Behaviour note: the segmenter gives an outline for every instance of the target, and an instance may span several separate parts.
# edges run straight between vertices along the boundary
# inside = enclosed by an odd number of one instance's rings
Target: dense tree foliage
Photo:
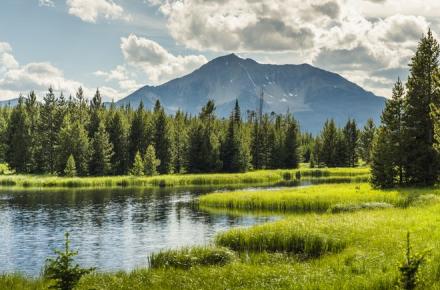
[[[357,165],[360,148],[359,136],[360,134],[355,121],[350,119],[349,119],[343,128],[338,128],[334,120],[329,120],[325,123],[321,133],[313,142],[313,144],[310,155],[310,163],[312,167],[318,166],[337,167],[353,167]]]
[[[151,112],[141,104],[138,108],[118,107],[113,103],[105,106],[98,89],[89,103],[81,87],[74,97],[55,96],[54,91],[50,87],[48,92],[40,102],[33,91],[26,97],[21,97],[16,107],[5,107],[0,110],[0,161],[6,162],[18,173],[38,173],[76,176],[125,175],[123,174],[146,175],[192,172],[244,172],[253,168],[296,168],[301,160],[301,145],[311,148],[308,142],[314,138],[309,134],[309,139],[302,139],[297,121],[290,115],[265,114],[260,118],[249,118],[244,122],[238,99],[229,119],[218,119],[215,114],[215,103],[209,100],[198,116],[189,116],[178,110],[173,116],[167,113],[158,100]],[[249,115],[256,115],[251,111]]]

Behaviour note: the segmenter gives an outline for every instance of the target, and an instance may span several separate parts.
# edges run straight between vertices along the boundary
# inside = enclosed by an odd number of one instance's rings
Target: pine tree
[[[333,167],[337,166],[337,151],[336,151],[338,139],[338,131],[335,124],[334,119],[330,120],[327,120],[324,125],[323,129],[321,133],[322,146],[320,154],[320,160],[324,163],[329,167]]]
[[[30,146],[29,150],[30,154],[29,158],[29,166],[30,166],[29,170],[32,172],[42,172],[39,169],[40,166],[39,161],[42,161],[38,157],[39,152],[41,152],[41,148],[39,148],[38,136],[39,122],[40,115],[39,114],[39,106],[35,92],[31,91],[27,98],[24,100],[26,109],[27,115],[29,119],[29,134],[30,138],[29,145]]]
[[[173,132],[172,130],[175,147],[174,158],[174,167],[176,173],[183,173],[186,171],[188,164],[188,128],[189,124],[186,121],[186,119],[182,111],[178,110],[175,116],[174,121]]]
[[[284,163],[286,168],[298,168],[299,164],[299,142],[298,140],[299,130],[297,121],[289,114],[287,117],[287,131],[285,141],[285,150],[286,154]]]
[[[113,154],[112,146],[109,140],[109,136],[104,125],[104,122],[101,120],[97,131],[96,131],[91,144],[91,156],[89,166],[89,171],[91,175],[101,176],[109,174],[111,171],[111,166],[110,161]]]
[[[405,135],[405,147],[406,157],[408,161],[405,165],[405,179],[407,183],[412,184],[433,185],[437,179],[439,164],[438,154],[434,149],[434,126],[430,109],[432,104],[439,105],[440,101],[440,91],[435,80],[436,74],[439,68],[439,60],[440,50],[439,46],[430,29],[428,34],[421,39],[414,57],[412,58],[410,66],[410,74],[407,84],[407,92],[405,102],[405,113],[404,117]]]
[[[215,106],[214,102],[210,100],[202,109],[198,120],[193,125],[190,132],[190,138],[188,154],[188,170],[191,172],[214,172],[219,170],[222,166],[220,158],[220,144],[215,126]]]
[[[376,127],[373,120],[372,119],[368,119],[360,135],[359,146],[359,154],[363,161],[370,165],[371,162],[372,154],[373,140],[375,135]]]
[[[56,172],[56,155],[59,127],[57,120],[57,102],[52,88],[50,87],[48,92],[43,100],[43,104],[41,110],[40,120],[39,125],[39,148],[40,150],[39,155],[41,159],[40,168],[44,171],[52,174]]]
[[[392,158],[392,164],[397,170],[399,184],[402,185],[404,181],[404,161],[405,151],[404,126],[403,122],[404,114],[404,95],[405,93],[403,85],[399,78],[393,89],[392,98],[387,101],[385,108],[382,114],[382,126],[386,128],[387,137],[390,141],[390,148],[388,149]]]
[[[315,167],[320,167],[322,162],[321,156],[322,148],[322,142],[320,136],[317,136],[314,141],[313,147],[311,155],[310,167],[314,168]]]
[[[135,155],[134,161],[132,167],[130,171],[130,174],[136,176],[143,176],[144,174],[144,163],[142,159],[141,155],[139,151],[137,151]]]
[[[2,163],[6,162],[7,142],[7,129],[8,123],[3,114],[0,114],[0,162]]]
[[[145,155],[144,162],[144,171],[147,176],[153,176],[157,174],[157,168],[160,164],[161,162],[160,160],[156,158],[156,153],[154,147],[150,144],[147,148]]]
[[[144,153],[148,143],[146,138],[147,126],[147,122],[143,105],[142,100],[138,108],[133,117],[131,122],[129,138],[129,162],[133,164],[136,153],[139,151],[141,154]]]
[[[123,114],[118,109],[113,115],[110,119],[108,129],[110,143],[112,144],[114,154],[113,154],[111,158],[112,170],[113,174],[118,175],[122,175],[127,173],[128,169],[128,145],[127,141],[128,135],[128,127],[127,122]]]
[[[373,143],[373,147],[371,165],[371,182],[374,187],[383,188],[389,188],[394,186],[395,182],[396,170],[393,164],[393,156],[390,150],[392,143],[391,145],[390,135],[387,128],[381,126],[378,130],[377,136],[375,136]]]
[[[344,162],[346,166],[353,167],[356,165],[358,157],[357,154],[358,154],[357,145],[358,147],[359,132],[357,128],[356,122],[353,118],[352,120],[348,120],[348,121],[345,126],[343,132],[345,144],[346,154],[346,158],[345,162]]]
[[[349,166],[348,163],[348,155],[347,140],[346,140],[342,129],[337,127],[336,132],[336,136],[334,152],[334,159],[333,159],[331,167],[345,167]]]
[[[263,149],[262,151],[263,144],[263,140],[260,127],[261,127],[259,122],[257,121],[259,120],[254,120],[251,137],[251,151],[253,168],[256,169],[262,169],[263,167]]]
[[[74,105],[75,109],[75,112],[73,116],[75,118],[75,122],[77,120],[82,124],[87,127],[89,120],[87,109],[87,102],[82,87],[79,87],[77,92],[76,93],[76,97]]]
[[[26,173],[30,171],[31,154],[30,145],[31,140],[30,131],[30,124],[25,107],[23,97],[20,96],[17,106],[13,109],[7,128],[7,134],[6,138],[8,146],[6,153],[6,160],[10,167],[19,173]]]
[[[64,171],[65,176],[70,177],[75,177],[77,174],[76,170],[76,166],[75,161],[73,155],[70,155],[67,161]]]
[[[226,137],[222,146],[222,155],[223,171],[228,172],[244,172],[248,170],[250,165],[250,154],[247,140],[245,132],[242,125],[241,117],[240,112],[240,108],[237,100],[235,107],[231,114],[229,121],[228,126]]]
[[[92,138],[98,130],[99,128],[99,124],[102,119],[103,109],[101,94],[100,95],[99,89],[97,89],[95,94],[91,101],[90,102],[90,122],[88,126],[88,130],[89,138]]]
[[[269,138],[271,147],[270,158],[270,164],[266,167],[271,168],[286,168],[285,162],[287,159],[286,153],[287,154],[285,146],[286,144],[286,123],[282,115],[276,115],[275,118],[275,123],[270,130],[270,136]]]
[[[154,141],[155,149],[158,159],[162,161],[158,167],[159,174],[173,173],[173,146],[171,136],[171,128],[164,110],[161,106],[159,101],[157,101],[154,109],[155,129]]]
[[[89,159],[89,141],[87,132],[83,124],[80,123],[79,120],[73,121],[68,113],[64,118],[63,123],[60,130],[58,139],[60,140],[57,152],[58,160],[57,171],[61,174],[65,173],[64,172],[66,161],[71,154],[75,161],[77,175],[84,176],[88,175]]]

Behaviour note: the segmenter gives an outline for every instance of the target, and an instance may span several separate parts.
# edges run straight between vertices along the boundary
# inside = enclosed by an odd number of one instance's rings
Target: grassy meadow
[[[418,253],[429,249],[428,261],[421,266],[419,274],[419,289],[440,289],[440,188],[411,188],[388,190],[378,190],[363,182],[355,183],[337,183],[267,190],[255,189],[212,193],[199,198],[200,206],[217,210],[236,210],[249,213],[263,211],[281,216],[280,220],[246,228],[236,228],[217,234],[211,244],[199,247],[166,250],[149,256],[150,266],[130,272],[106,273],[96,272],[83,277],[75,289],[373,289],[397,289],[399,274],[398,266],[405,258],[406,233],[410,231],[413,250]],[[0,276],[0,289],[46,289],[50,283],[42,278],[32,279],[12,274]],[[354,169],[352,176],[349,169],[332,170],[334,175],[337,170],[340,177],[358,177],[365,173],[364,169]],[[309,170],[300,169],[303,178],[317,175]],[[275,171],[273,175],[283,176],[287,172]],[[247,174],[263,175],[269,173],[264,171]]]

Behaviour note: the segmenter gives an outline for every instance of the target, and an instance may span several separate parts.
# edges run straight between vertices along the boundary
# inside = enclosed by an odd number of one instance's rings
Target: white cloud
[[[149,0],[151,5],[156,5],[166,18],[169,32],[177,42],[189,48],[204,51],[224,52],[228,51],[244,53],[251,57],[257,54],[270,61],[285,63],[292,58],[302,63],[307,62],[339,73],[379,94],[383,94],[385,85],[395,80],[395,75],[377,77],[373,80],[369,79],[370,74],[380,70],[403,71],[415,50],[418,41],[431,25],[434,29],[436,24],[434,17],[440,9],[440,0],[425,0],[421,6],[419,0],[408,0],[403,2],[399,0],[251,0],[236,1],[232,0],[182,0],[178,1],[168,0]],[[288,54],[289,58],[280,59]]]
[[[207,59],[202,55],[187,55],[189,56],[174,55],[170,53],[164,48],[157,43],[149,39],[141,37],[132,34],[126,37],[121,38],[121,49],[124,57],[128,64],[135,67],[140,68],[146,73],[150,81],[156,84],[188,73],[207,62]]]
[[[84,89],[86,96],[93,96],[95,89],[86,86],[80,82],[66,78],[63,71],[48,62],[34,62],[22,65],[15,60],[11,46],[8,43],[0,42],[0,99],[9,99],[18,97],[20,94],[27,95],[29,91],[34,90],[42,97],[49,87],[53,87],[55,91],[62,92],[66,95],[70,94],[74,95],[76,91],[80,86]],[[110,99],[116,99],[125,96],[125,91],[117,90],[111,87],[105,86],[100,88],[102,95]]]
[[[55,7],[55,2],[54,4],[53,0],[39,0],[39,6],[44,7],[42,6],[47,7]]]
[[[108,83],[113,83],[116,81],[119,87],[120,92],[118,93],[122,96],[125,96],[137,89],[139,89],[142,85],[138,84],[135,80],[136,76],[137,75],[127,69],[126,66],[118,65],[116,68],[107,72],[101,70],[95,71],[94,75],[101,77]]]
[[[118,5],[111,0],[67,0],[66,4],[69,8],[69,14],[79,17],[83,21],[92,23],[96,23],[99,18],[112,19],[128,19],[128,17],[124,15],[124,8]]]
[[[17,68],[19,65],[18,63],[12,54],[12,50],[11,46],[7,43],[3,42],[0,42],[0,75],[5,72],[9,69]]]

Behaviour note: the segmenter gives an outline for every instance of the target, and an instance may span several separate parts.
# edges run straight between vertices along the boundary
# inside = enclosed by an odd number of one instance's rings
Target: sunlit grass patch
[[[332,252],[335,253],[341,251],[346,245],[345,241],[340,237],[327,234],[318,230],[314,230],[314,225],[294,224],[286,222],[275,222],[253,227],[248,229],[239,228],[230,230],[218,235],[215,240],[217,245],[227,247],[237,251],[272,252],[282,252],[296,254],[302,257],[307,258],[318,257],[326,253]]]
[[[188,269],[195,266],[223,266],[233,261],[235,257],[234,253],[230,250],[226,248],[214,247],[190,247],[174,250],[167,250],[152,254],[149,258],[149,264],[151,268],[166,268],[170,267],[175,268]]]
[[[123,176],[85,177],[63,177],[44,175],[0,175],[0,186],[38,187],[117,187],[135,186],[152,187],[191,186],[193,185],[202,186],[230,185],[243,184],[271,184],[296,183],[303,179],[308,179],[328,181],[341,181],[342,179],[348,182],[354,180],[365,180],[369,175],[369,171],[364,168],[353,168],[349,169],[343,168],[319,169],[315,169],[303,168],[305,169],[279,170],[262,170],[243,173],[226,173],[204,174],[180,174],[160,175],[151,177]]]
[[[357,184],[348,183],[350,184],[331,184],[274,190],[237,191],[213,193],[200,197],[199,201],[202,206],[211,207],[235,209],[256,210],[268,210],[286,212],[325,212],[336,206],[340,208],[344,206],[358,206],[362,209],[362,204],[367,205],[372,205],[375,203],[384,203],[396,206],[400,206],[404,205],[407,198],[407,193],[397,190],[391,190],[385,191],[372,189],[367,183]]]

